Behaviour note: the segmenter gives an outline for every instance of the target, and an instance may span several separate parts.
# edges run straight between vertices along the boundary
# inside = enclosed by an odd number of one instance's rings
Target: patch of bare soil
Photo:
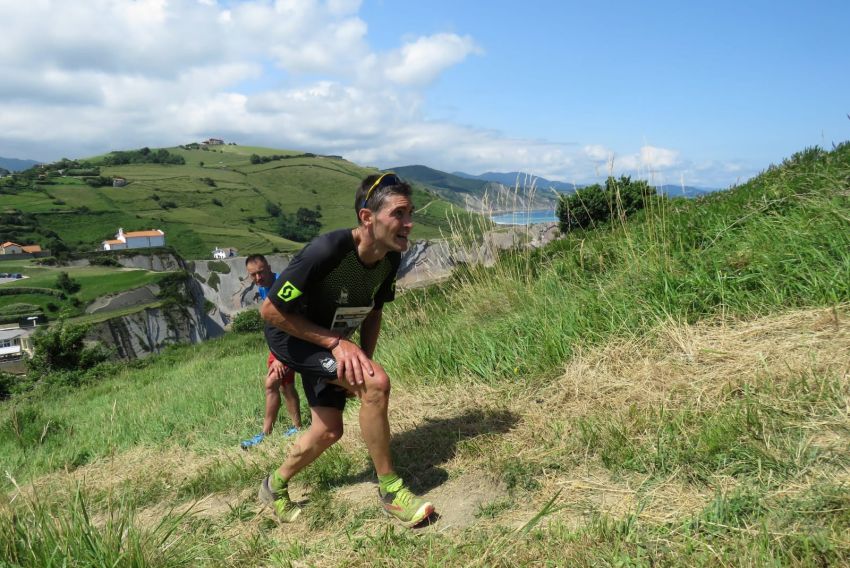
[[[481,473],[470,473],[451,479],[420,496],[435,504],[436,514],[429,525],[440,532],[465,528],[476,523],[481,507],[509,498],[504,484]],[[339,489],[338,495],[356,507],[365,508],[377,504],[377,483],[361,482]]]

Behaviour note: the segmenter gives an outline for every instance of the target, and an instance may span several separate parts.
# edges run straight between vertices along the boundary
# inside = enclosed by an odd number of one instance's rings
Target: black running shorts
[[[328,383],[337,379],[337,366],[335,358],[328,350],[313,343],[294,337],[290,337],[288,343],[288,356],[272,351],[276,358],[301,375],[304,392],[310,407],[329,407],[341,410],[345,408],[347,393],[345,388]]]

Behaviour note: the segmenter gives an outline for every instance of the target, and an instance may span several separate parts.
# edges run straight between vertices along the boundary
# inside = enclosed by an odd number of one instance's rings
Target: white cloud
[[[460,37],[454,34],[437,34],[432,36],[420,38],[405,45],[395,53],[389,55],[385,73],[388,79],[397,83],[405,85],[426,85],[432,82],[444,70],[462,61],[470,54],[479,54],[483,52],[469,36]]]
[[[213,136],[239,142],[341,155],[364,165],[389,166],[421,163],[448,171],[523,171],[551,179],[584,183],[604,177],[611,155],[619,172],[656,171],[672,176],[680,172],[706,179],[726,166],[717,163],[703,169],[682,160],[676,150],[650,146],[618,153],[603,144],[564,144],[518,138],[484,128],[427,120],[425,88],[447,70],[485,52],[471,36],[437,33],[412,39],[383,53],[369,48],[367,23],[359,16],[360,0],[246,0],[238,3],[209,0],[92,0],[77,2],[0,0],[0,21],[8,22],[0,36],[0,156],[40,159],[85,156],[113,149],[178,144]],[[374,90],[375,76],[397,83],[400,88]]]
[[[642,166],[652,169],[663,169],[671,167],[677,164],[679,160],[679,156],[678,151],[650,146],[643,146],[640,150],[640,162]]]
[[[599,163],[603,163],[608,161],[612,158],[613,154],[612,150],[602,145],[585,145],[582,150],[585,156],[594,161]]]

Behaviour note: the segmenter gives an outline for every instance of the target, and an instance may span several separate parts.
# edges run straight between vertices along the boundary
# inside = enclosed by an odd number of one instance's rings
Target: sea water
[[[496,224],[517,225],[527,225],[531,224],[556,222],[557,218],[554,210],[536,210],[532,211],[519,211],[491,216],[491,220]]]

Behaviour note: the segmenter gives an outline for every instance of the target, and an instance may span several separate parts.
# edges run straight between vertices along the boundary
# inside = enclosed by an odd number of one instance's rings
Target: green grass
[[[232,335],[200,345],[173,348],[151,360],[104,376],[94,385],[62,391],[39,389],[0,406],[0,455],[4,456],[7,496],[15,483],[36,488],[0,505],[0,550],[14,565],[39,566],[47,563],[176,566],[328,565],[335,566],[688,566],[843,566],[850,558],[849,446],[847,349],[847,323],[850,288],[850,144],[831,151],[807,150],[739,188],[692,202],[659,200],[631,220],[572,234],[540,251],[506,253],[494,267],[460,269],[444,286],[405,293],[385,308],[385,327],[376,357],[393,376],[394,451],[399,470],[420,488],[436,491],[459,480],[460,489],[438,504],[448,514],[475,490],[475,480],[495,478],[505,489],[482,500],[467,524],[406,531],[379,517],[375,500],[349,500],[341,490],[374,477],[363,444],[346,438],[292,482],[306,500],[303,525],[279,528],[254,507],[255,486],[280,461],[288,443],[279,438],[258,452],[239,452],[237,442],[257,429],[262,411],[261,384],[266,350],[260,335]],[[216,513],[185,514],[186,507],[211,508],[217,498],[228,504]],[[803,309],[817,310],[815,315],[792,319]],[[347,425],[355,421],[356,402],[346,416]]]
[[[29,261],[0,261],[0,272],[19,272],[29,277],[1,284],[2,288],[15,288],[28,287],[58,289],[55,285],[60,272],[65,272],[80,285],[80,290],[73,295],[79,301],[79,305],[71,304],[71,297],[63,299],[53,296],[34,294],[10,295],[0,296],[0,311],[3,307],[16,303],[28,303],[39,306],[48,317],[59,315],[72,316],[81,314],[86,304],[104,296],[156,283],[169,274],[164,272],[155,272],[138,269],[131,270],[97,266],[80,267],[42,266]],[[47,308],[51,304],[57,309]]]
[[[99,323],[107,320],[133,314],[147,309],[160,308],[164,303],[160,301],[157,301],[121,309],[67,318],[69,323],[78,324],[90,324]]]
[[[688,323],[715,316],[751,317],[791,307],[834,305],[850,299],[850,204],[846,180],[850,172],[850,144],[830,153],[811,151],[733,191],[694,200],[658,201],[631,222],[590,231],[578,231],[542,250],[504,255],[503,262],[493,269],[476,268],[456,273],[452,281],[437,288],[416,291],[387,308],[387,336],[398,340],[415,333],[417,341],[391,341],[384,358],[403,375],[430,382],[468,375],[484,381],[500,381],[519,375],[545,375],[573,354],[575,346],[633,334],[670,318]]]
[[[298,155],[302,152],[235,146],[223,146],[208,151],[168,149],[186,158],[186,165],[136,164],[101,168],[101,176],[121,176],[129,181],[128,186],[92,188],[73,178],[54,178],[54,185],[37,186],[37,190],[3,196],[4,209],[15,208],[35,214],[39,228],[56,232],[72,249],[89,250],[99,249],[101,241],[113,238],[119,226],[129,231],[159,228],[166,232],[167,243],[186,258],[208,258],[214,247],[236,247],[242,254],[298,251],[303,245],[277,236],[277,219],[268,215],[266,203],[276,203],[286,214],[293,214],[301,207],[322,207],[323,231],[353,226],[356,222],[353,207],[353,195],[359,181],[374,171],[339,159],[320,157],[299,157],[252,165],[249,155]],[[414,204],[425,211],[417,218],[416,239],[434,238],[449,230],[449,214],[472,217],[418,187],[414,194]],[[204,179],[213,179],[214,186],[208,185]]]

